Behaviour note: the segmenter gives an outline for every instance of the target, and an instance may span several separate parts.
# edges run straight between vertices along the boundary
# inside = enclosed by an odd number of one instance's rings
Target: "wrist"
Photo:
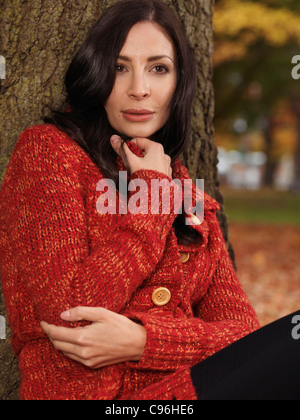
[[[134,344],[132,348],[134,349],[134,354],[132,358],[131,357],[131,361],[135,361],[138,362],[142,357],[145,349],[147,338],[147,334],[146,330],[144,326],[136,323],[134,321],[135,327],[134,340]]]

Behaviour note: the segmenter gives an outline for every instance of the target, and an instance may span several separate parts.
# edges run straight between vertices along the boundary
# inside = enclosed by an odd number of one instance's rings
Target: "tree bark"
[[[42,0],[20,1],[0,0],[1,14],[0,54],[6,58],[6,80],[1,80],[0,97],[0,144],[1,148],[0,173],[0,182],[2,182],[9,159],[20,133],[29,126],[42,122],[42,118],[52,109],[58,108],[64,100],[63,78],[72,57],[82,42],[89,28],[107,6],[116,2],[116,0],[91,0],[87,2],[64,0]],[[211,56],[213,48],[213,31],[212,26],[213,0],[164,0],[177,11],[185,26],[196,53],[198,70],[197,83],[197,93],[193,110],[193,129],[190,149],[183,159],[193,178],[204,178],[207,192],[216,198],[222,205],[222,198],[220,194],[217,170],[217,151],[214,141],[213,119],[214,113],[214,100],[212,82],[212,71]],[[18,398],[19,377],[17,365],[9,344],[10,332],[7,326],[8,335],[6,340],[0,340],[0,400],[13,400]],[[228,235],[226,216],[220,212],[220,221],[227,241]],[[5,314],[4,303],[0,292],[0,316]]]

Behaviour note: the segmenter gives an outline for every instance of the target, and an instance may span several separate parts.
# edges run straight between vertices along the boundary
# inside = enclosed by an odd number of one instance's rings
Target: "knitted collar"
[[[204,203],[204,215],[209,215],[208,212],[214,212],[219,211],[220,207],[217,201],[204,192],[197,188],[197,187],[193,181],[191,191],[192,197],[191,202],[194,207],[199,200]],[[190,193],[184,188],[184,180],[189,180],[190,178],[187,170],[181,163],[179,159],[177,159],[172,166],[173,171],[172,175],[173,179],[179,179],[181,182],[184,190],[184,194]],[[205,216],[203,222],[199,225],[195,225],[191,226],[196,230],[202,235],[203,239],[201,246],[205,246],[208,241],[209,231],[209,227],[206,220]],[[139,149],[135,143],[129,141],[125,144],[127,144],[132,153],[139,157],[143,157],[143,153],[141,149]],[[126,168],[121,158],[118,155],[117,160],[118,166],[120,171],[126,171]],[[185,210],[187,217],[189,212]]]

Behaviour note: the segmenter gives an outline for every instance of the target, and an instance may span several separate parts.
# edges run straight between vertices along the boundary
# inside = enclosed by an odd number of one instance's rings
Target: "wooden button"
[[[181,260],[182,263],[186,263],[189,260],[190,256],[189,252],[180,252],[180,256]]]
[[[166,288],[162,287],[157,289],[153,292],[152,299],[153,303],[157,306],[163,306],[167,304],[170,301],[171,297],[171,292]]]

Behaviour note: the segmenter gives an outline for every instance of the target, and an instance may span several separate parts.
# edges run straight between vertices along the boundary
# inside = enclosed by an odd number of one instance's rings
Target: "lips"
[[[153,118],[154,113],[153,111],[145,109],[129,109],[124,111],[123,110],[123,114],[126,119],[132,122],[144,122],[148,121]]]

